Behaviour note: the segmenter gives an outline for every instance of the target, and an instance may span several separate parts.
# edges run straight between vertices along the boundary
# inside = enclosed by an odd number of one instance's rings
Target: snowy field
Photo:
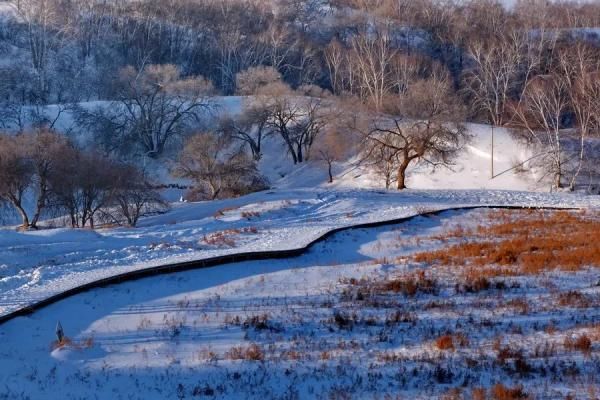
[[[56,229],[22,233],[8,229],[0,230],[0,316],[79,285],[129,271],[178,262],[203,259],[220,255],[254,251],[294,249],[303,247],[332,229],[369,222],[391,220],[429,211],[468,206],[493,205],[498,206],[505,205],[531,207],[580,207],[591,208],[600,206],[600,196],[506,191],[407,191],[402,193],[379,191],[306,189],[302,190],[277,190],[259,193],[232,200],[177,205],[169,213],[144,219],[137,229],[122,228],[93,231],[84,230]]]
[[[24,318],[9,321],[0,328],[0,399],[60,398],[65,399],[304,399],[503,398],[595,398],[599,392],[600,354],[600,292],[598,268],[560,269],[521,273],[516,269],[486,278],[471,279],[460,266],[418,262],[413,252],[440,249],[481,232],[476,228],[514,217],[491,210],[447,211],[436,217],[420,217],[404,223],[381,228],[351,230],[338,233],[300,257],[283,261],[247,262],[160,276],[89,291],[62,301]],[[60,320],[68,338],[62,346],[53,345],[55,324]],[[426,193],[398,196],[407,203],[418,198],[426,205]],[[597,224],[597,214],[587,212],[578,217]],[[525,220],[534,213],[515,214],[516,221]],[[285,213],[284,206],[263,213]],[[352,202],[348,193],[340,202]],[[442,203],[432,196],[430,205]],[[237,219],[234,212],[224,218]],[[552,218],[548,211],[541,218]]]

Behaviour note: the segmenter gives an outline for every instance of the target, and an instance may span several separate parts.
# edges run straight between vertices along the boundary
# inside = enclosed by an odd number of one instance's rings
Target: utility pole
[[[494,125],[492,122],[491,129],[491,179],[494,179],[495,175],[494,174]]]

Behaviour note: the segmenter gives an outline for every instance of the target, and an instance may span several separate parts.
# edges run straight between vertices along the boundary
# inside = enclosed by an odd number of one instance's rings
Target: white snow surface
[[[384,227],[341,232],[314,247],[300,257],[283,260],[245,262],[154,277],[89,291],[61,301],[31,315],[11,320],[0,328],[0,399],[142,399],[147,400],[195,398],[236,399],[380,399],[385,398],[440,399],[446,390],[464,385],[488,387],[499,381],[511,386],[522,382],[533,398],[588,398],[586,390],[598,382],[597,347],[592,358],[575,353],[540,353],[545,348],[561,349],[567,336],[593,332],[592,323],[600,321],[598,308],[555,308],[556,296],[577,289],[594,299],[600,292],[596,267],[573,273],[559,271],[532,277],[501,278],[506,289],[460,294],[454,287],[461,280],[452,269],[428,267],[430,275],[438,278],[440,292],[409,297],[396,293],[358,298],[356,281],[388,279],[414,269],[410,261],[398,261],[401,256],[437,246],[429,238],[455,226],[476,226],[487,211],[448,211],[436,218],[418,217],[406,223]],[[292,205],[306,211],[308,217],[343,214],[345,205],[360,202],[359,211],[380,203],[382,209],[412,213],[417,200],[425,206],[441,205],[444,199],[434,193],[410,193],[385,202],[376,193],[346,194],[328,200],[337,205],[333,213],[317,198],[304,197],[305,205]],[[497,360],[495,343],[498,338],[508,347],[523,352],[531,368],[546,368],[548,375],[535,372],[522,377]],[[432,340],[449,331],[466,333],[469,344],[452,351],[438,350]],[[253,345],[263,350],[264,360],[238,360],[232,351]],[[300,216],[288,213],[278,200],[263,204],[263,212],[288,214],[291,227]],[[56,321],[60,321],[71,344],[52,350]],[[514,301],[526,302],[529,311],[525,315],[513,306]],[[348,328],[337,322],[336,314],[355,321]],[[577,379],[568,379],[565,374],[577,369]],[[237,221],[237,213],[225,213],[230,222]],[[460,200],[460,192],[449,196]]]
[[[322,189],[281,189],[257,193],[236,199],[208,202],[176,204],[168,213],[143,219],[138,228],[101,229],[96,231],[61,229],[44,230],[35,232],[16,232],[10,229],[0,230],[0,315],[6,314],[71,288],[100,279],[131,271],[161,265],[243,252],[295,249],[303,247],[332,229],[370,222],[391,220],[429,211],[468,206],[501,205],[532,207],[571,207],[596,208],[600,206],[600,197],[569,194],[513,191],[467,190],[409,190],[401,192],[348,189],[327,190]],[[217,232],[225,232],[225,240],[213,240]]]

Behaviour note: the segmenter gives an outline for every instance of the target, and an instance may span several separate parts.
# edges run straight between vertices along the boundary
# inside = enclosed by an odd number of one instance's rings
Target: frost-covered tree
[[[365,142],[366,150],[363,156],[367,163],[373,163],[386,171],[386,185],[389,185],[391,165],[395,166],[397,187],[400,191],[406,188],[406,173],[410,165],[415,162],[425,162],[435,167],[449,165],[469,138],[462,123],[463,110],[458,99],[452,92],[448,79],[433,78],[412,84],[402,99],[403,118],[376,117],[371,129],[365,133]]]
[[[190,194],[193,199],[213,199],[230,197],[248,193],[254,190],[264,188],[264,181],[258,172],[254,161],[245,151],[234,144],[228,136],[209,132],[194,135],[189,138],[173,170],[175,176],[189,179],[194,182],[194,188]]]

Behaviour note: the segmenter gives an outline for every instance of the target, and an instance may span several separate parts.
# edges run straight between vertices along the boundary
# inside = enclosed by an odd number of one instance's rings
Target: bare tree
[[[233,147],[231,141],[227,136],[213,133],[200,133],[189,138],[173,171],[174,175],[192,180],[196,186],[191,194],[193,198],[213,200],[219,198],[231,197],[247,193],[254,190],[264,188],[264,183],[257,171],[254,161],[241,149]]]
[[[35,229],[42,215],[45,208],[49,206],[53,198],[53,183],[52,179],[56,170],[60,168],[64,160],[65,153],[70,151],[70,145],[65,137],[46,128],[42,128],[30,133],[22,134],[21,139],[29,155],[35,175],[34,174],[33,184],[36,197],[36,202],[35,211],[30,226]]]
[[[285,18],[298,26],[303,33],[308,32],[311,27],[323,13],[324,0],[282,0],[281,4]]]
[[[160,194],[146,178],[142,172],[135,166],[126,164],[120,164],[115,167],[116,172],[114,184],[115,188],[110,205],[105,213],[113,215],[117,222],[125,221],[128,226],[133,227],[137,226],[139,219],[145,214],[156,212],[163,212],[168,208],[168,204],[163,200]],[[116,209],[116,215],[112,214],[115,207]]]
[[[569,107],[575,117],[575,124],[579,139],[579,151],[577,167],[570,180],[569,187],[573,191],[586,159],[586,142],[592,132],[600,129],[600,55],[598,50],[583,42],[578,42],[574,45],[568,44],[568,48],[560,52],[558,62],[561,75],[567,87],[570,103]]]
[[[409,166],[414,162],[420,161],[435,166],[449,166],[455,157],[469,138],[462,123],[464,112],[457,98],[453,94],[448,80],[433,78],[414,83],[402,98],[402,107],[406,119],[392,118],[378,118],[373,122],[373,126],[365,135],[366,151],[363,156],[366,161],[384,167],[387,186],[390,179],[389,171],[392,164],[396,167],[397,188],[401,190],[406,188],[406,173]]]
[[[473,68],[468,69],[465,74],[465,88],[473,97],[475,108],[484,112],[493,126],[502,126],[507,115],[507,107],[511,96],[511,92],[518,87],[519,68],[522,60],[521,43],[522,37],[514,31],[491,40],[476,37],[468,47],[468,53],[473,63]]]
[[[267,103],[270,111],[270,116],[267,124],[268,128],[277,133],[283,140],[289,153],[292,157],[294,164],[301,163],[309,158],[311,148],[319,134],[322,132],[327,122],[327,114],[322,99],[316,98],[312,98],[303,99],[286,95],[278,95],[270,98]]]
[[[557,71],[547,75],[539,75],[531,79],[528,83],[522,101],[514,109],[515,121],[518,127],[543,149],[544,158],[549,160],[548,172],[554,176],[554,184],[555,188],[561,188],[565,162],[562,143],[564,126],[563,117],[569,106],[569,96],[568,87],[565,80]]]
[[[21,138],[2,134],[0,137],[0,198],[10,203],[20,216],[22,221],[22,228],[27,229],[30,225],[30,219],[24,204],[24,196],[33,183],[35,172],[34,167],[29,156],[28,151]]]
[[[72,227],[86,227],[95,228],[97,214],[104,208],[110,205],[117,187],[116,183],[117,177],[115,163],[109,159],[95,152],[82,152],[74,149],[63,154],[64,159],[60,166],[54,170],[51,176],[53,187],[53,194],[62,208],[67,212],[70,217]]]
[[[349,133],[343,134],[341,129],[337,127],[329,127],[318,140],[315,145],[315,159],[325,164],[328,172],[328,182],[332,184],[334,179],[333,170],[334,163],[342,161],[349,156],[349,151],[353,144],[349,137]]]
[[[346,70],[347,66],[347,51],[337,39],[333,39],[324,50],[324,57],[328,70],[329,80],[334,94],[339,95],[346,89],[346,76],[348,75]]]
[[[58,36],[58,26],[59,12],[56,7],[56,2],[49,0],[21,0],[16,4],[20,15],[26,26],[28,42],[32,68],[36,71],[37,91],[42,100],[46,100],[49,92],[48,68],[53,41]]]
[[[200,111],[210,108],[208,96],[212,90],[211,85],[201,77],[182,78],[177,67],[173,65],[149,65],[139,70],[129,67],[121,70],[118,83],[119,87],[119,102],[108,110],[101,109],[93,111],[81,119],[94,122],[108,121],[112,131],[116,131],[121,137],[116,139],[121,143],[132,142],[139,146],[145,155],[152,157],[158,157],[173,138],[181,135],[191,123],[198,120]]]
[[[278,83],[282,83],[282,76],[275,68],[260,66],[258,67],[253,67],[241,72],[236,75],[236,85],[238,94],[245,95],[255,95],[260,93],[260,89]]]
[[[357,36],[352,39],[352,54],[350,60],[353,63],[351,68],[355,69],[361,97],[370,99],[377,110],[382,108],[385,96],[389,93],[393,86],[393,79],[391,79],[391,69],[392,61],[398,52],[393,46],[390,38],[385,30],[380,30],[374,33],[364,33]]]
[[[269,121],[271,114],[269,107],[259,100],[257,101],[249,100],[245,102],[241,115],[234,117],[224,117],[220,123],[220,131],[224,134],[247,145],[249,148],[255,161],[259,161],[262,156],[262,146],[264,138],[271,133],[269,127]]]

